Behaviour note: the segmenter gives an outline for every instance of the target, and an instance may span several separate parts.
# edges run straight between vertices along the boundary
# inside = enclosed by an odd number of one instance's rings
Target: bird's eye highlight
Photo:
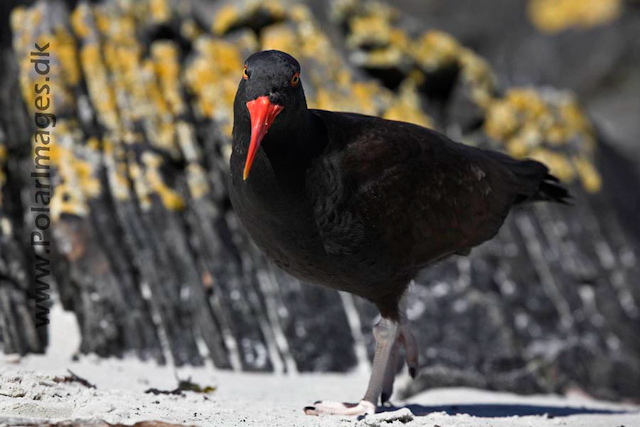
[[[295,73],[291,78],[290,83],[291,86],[297,86],[299,83],[300,79],[300,75],[299,73]]]
[[[243,79],[246,80],[250,77],[249,76],[248,67],[245,65],[243,69]]]

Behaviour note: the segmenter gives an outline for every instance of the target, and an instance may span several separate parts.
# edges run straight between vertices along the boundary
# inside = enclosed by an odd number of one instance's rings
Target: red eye
[[[300,79],[300,75],[299,73],[295,73],[292,77],[290,81],[290,85],[293,86],[297,86],[299,83]]]
[[[243,71],[243,79],[246,80],[249,78],[248,68],[245,64]]]

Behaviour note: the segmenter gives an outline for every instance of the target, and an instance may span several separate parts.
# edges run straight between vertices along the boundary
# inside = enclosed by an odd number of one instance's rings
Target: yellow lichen
[[[494,100],[489,107],[486,114],[485,126],[485,130],[488,135],[498,140],[503,140],[510,137],[517,131],[522,129],[523,125],[529,123],[535,123],[535,125],[544,127],[551,124],[552,117],[547,105],[543,101],[535,90],[529,89],[513,89],[508,91],[504,98]]]
[[[173,125],[174,116],[182,114],[185,108],[182,98],[179,78],[180,70],[177,49],[171,42],[157,41],[151,47],[151,57],[145,57],[142,46],[138,44],[131,23],[131,15],[121,15],[121,11],[107,9],[111,19],[101,27],[103,41],[101,46],[106,70],[110,79],[110,88],[119,96],[106,99],[116,102],[114,106],[119,116],[114,116],[113,127],[114,139],[130,144],[145,141],[175,158],[179,158],[180,154],[175,142],[175,131]],[[135,130],[136,124],[140,124],[144,130],[143,134]]]
[[[55,38],[53,41],[55,48],[52,53],[57,57],[61,66],[61,72],[64,83],[70,86],[74,86],[78,84],[80,79],[80,68],[78,62],[78,52],[75,40],[66,28],[58,28],[55,33]]]
[[[213,33],[218,35],[223,34],[233,25],[238,21],[240,15],[238,9],[235,5],[231,4],[227,4],[222,7],[215,16],[213,21],[212,30]]]
[[[93,167],[88,161],[81,160],[74,155],[71,150],[65,149],[55,145],[51,147],[51,162],[56,165],[61,175],[65,178],[73,176],[73,181],[75,181],[72,185],[81,190],[82,194],[88,197],[94,197],[99,195],[101,187],[98,179],[94,176]],[[68,175],[65,171],[66,168],[70,168]]]
[[[195,133],[191,124],[184,121],[180,121],[176,123],[176,130],[178,137],[178,142],[185,159],[188,163],[186,170],[187,185],[189,189],[190,196],[194,199],[200,199],[210,192],[210,187],[207,178],[207,173],[200,163],[200,155],[198,146],[195,143]]]
[[[302,47],[300,44],[294,28],[286,24],[277,24],[266,27],[262,32],[260,38],[261,48],[265,50],[272,50],[270,49],[280,50],[288,53],[295,57],[300,57]]]
[[[232,106],[238,83],[241,78],[243,62],[240,52],[240,47],[224,41],[207,37],[201,37],[195,43],[196,56],[185,71],[184,76],[187,88],[194,95],[196,103],[195,108],[199,116],[211,119],[215,119],[230,132],[232,123]]]
[[[487,61],[467,48],[461,48],[458,57],[458,61],[460,68],[460,74],[462,79],[471,89],[471,99],[481,108],[486,110],[494,95],[496,84],[496,78]]]
[[[498,140],[504,140],[509,138],[517,131],[519,124],[518,111],[507,102],[500,102],[498,101],[491,105],[486,114],[484,126],[485,132],[490,136]]]
[[[412,85],[413,95],[403,93],[400,97],[396,98],[391,91],[372,81],[365,82],[355,81],[349,70],[344,64],[324,33],[314,20],[307,7],[297,4],[288,10],[284,22],[274,24],[261,28],[260,49],[276,49],[285,51],[295,56],[303,66],[303,76],[309,107],[316,108],[357,112],[374,115],[388,114],[396,119],[420,123],[431,123],[427,116],[416,108],[417,89]],[[390,46],[373,52],[366,59],[372,63],[386,63],[404,55],[399,49],[407,49],[410,43],[403,32],[391,27],[388,36],[384,41]],[[374,6],[367,9],[369,18],[384,25],[384,19],[394,20],[396,16],[383,6]],[[239,79],[235,74],[230,84],[230,95],[235,93]],[[212,68],[209,60],[207,67]]]
[[[129,175],[131,179],[138,203],[141,208],[146,211],[150,209],[152,205],[152,192],[150,186],[147,181],[142,167],[137,162],[133,153],[131,151],[127,156],[127,162]]]
[[[149,0],[149,4],[150,14],[152,22],[157,23],[161,23],[165,22],[169,20],[171,16],[171,10],[169,7],[167,0]]]
[[[174,87],[175,81],[158,79],[156,72],[158,63],[147,59],[143,63],[142,69],[136,80],[138,89],[132,93],[135,103],[138,107],[139,116],[145,124],[147,137],[152,145],[170,154],[175,158],[181,158],[175,140],[175,134],[173,114],[179,114],[182,100],[178,88]],[[170,68],[169,61],[161,66]]]
[[[443,32],[434,30],[426,32],[422,37],[415,42],[411,51],[417,63],[425,69],[430,71],[446,67],[457,63],[458,57],[461,47],[457,40],[448,34]]]
[[[202,30],[194,20],[188,18],[181,23],[180,30],[181,35],[188,40],[195,41],[198,37],[202,35]]]
[[[89,149],[93,151],[99,151],[101,147],[100,141],[95,137],[90,137],[86,142],[85,146]]]
[[[571,182],[575,179],[576,173],[575,169],[571,162],[564,153],[559,152],[555,152],[545,148],[535,148],[528,153],[527,157],[537,160],[548,166],[552,174],[558,177],[562,182]]]
[[[362,6],[361,0],[333,0],[331,3],[331,16],[335,21],[340,22],[347,20],[351,16],[355,15],[359,10]]]
[[[331,89],[320,87],[316,88],[316,96],[308,102],[312,108],[316,108],[330,110],[359,112],[365,114],[376,115],[388,105],[388,102],[381,103],[376,101],[382,101],[384,96],[384,91],[372,83],[354,82],[347,88],[335,87]]]
[[[73,148],[78,137],[75,126],[68,127],[61,121],[56,132],[59,136],[52,134],[52,140],[48,147],[48,155],[50,159],[50,164],[56,171],[62,182],[56,186],[51,202],[52,220],[57,221],[62,214],[70,214],[78,216],[86,216],[89,210],[88,201],[92,198],[97,197],[101,191],[101,185],[97,176],[95,163],[97,159],[95,155],[79,146]],[[87,159],[94,156],[93,160]],[[34,149],[34,156],[37,154]],[[79,157],[81,155],[88,158]]]
[[[297,5],[291,8],[291,19],[296,24],[298,40],[301,46],[300,50],[304,52],[309,58],[323,58],[318,63],[324,64],[326,69],[333,71],[332,76],[340,73],[344,71],[341,66],[340,59],[333,47],[329,39],[314,20],[309,10],[305,7],[301,5]]]
[[[104,9],[103,13],[99,13],[95,14],[99,30],[104,35],[105,35],[114,43],[126,46],[138,46],[136,34],[136,22],[133,16],[121,14],[116,12],[108,12]]]
[[[245,0],[249,5],[248,10],[249,10],[248,14],[250,15],[256,13],[256,11],[261,9],[267,12],[268,15],[274,20],[281,20],[287,18],[288,12],[284,5],[281,1],[268,1],[266,2],[262,0]]]
[[[195,132],[191,124],[179,119],[175,124],[178,144],[183,154],[184,159],[189,163],[196,162],[200,159],[199,149],[194,141],[196,141]]]
[[[22,50],[26,44],[25,36],[25,32],[20,30],[23,28],[23,24],[26,20],[26,16],[31,11],[23,6],[17,6],[10,12],[10,26],[12,30],[13,34],[13,45],[15,50],[18,51]]]
[[[585,143],[589,151],[595,147],[593,135],[593,128],[587,117],[575,101],[574,99],[565,99],[559,106],[559,113],[561,118],[566,124],[567,128],[574,132],[567,134],[565,138],[570,138],[577,134],[587,134],[591,137],[585,139]]]
[[[106,8],[102,7],[95,10],[95,24],[97,29],[99,33],[104,34],[108,33],[111,24],[109,15]]]
[[[522,158],[526,157],[529,152],[529,148],[527,143],[522,139],[524,138],[515,137],[506,141],[506,151],[512,156],[518,158]]]
[[[433,127],[433,123],[430,117],[424,113],[421,107],[421,103],[414,83],[408,80],[401,85],[399,95],[384,112],[383,117],[390,120],[404,121],[426,127]]]
[[[268,16],[274,21],[280,21],[286,17],[287,12],[281,3],[272,1],[266,2],[259,0],[246,0],[233,4],[227,4],[221,7],[214,16],[211,28],[213,34],[218,35],[224,34],[233,27],[251,19],[251,17],[261,14]]]
[[[404,29],[399,25],[398,10],[384,3],[353,0],[337,0],[332,3],[333,16],[342,25],[346,25],[348,44],[353,50],[351,58],[354,63],[367,68],[396,69],[406,73],[407,78],[419,84],[428,78],[427,74],[450,67],[459,69],[459,78],[466,87],[471,100],[483,110],[489,105],[495,93],[496,79],[488,63],[472,51],[464,47],[452,36],[441,31],[432,30],[426,32],[419,38],[411,40]]]
[[[530,21],[541,31],[548,33],[557,33],[571,28],[588,29],[593,27],[610,23],[619,18],[622,13],[623,5],[622,0],[529,0],[528,7],[528,14]]]
[[[149,191],[143,191],[142,193],[145,198],[150,192],[158,195],[165,208],[176,211],[184,209],[185,203],[182,197],[174,190],[167,186],[163,179],[159,169],[162,162],[161,157],[150,152],[145,152],[142,156],[142,162],[145,166],[144,177],[148,185]]]
[[[100,182],[96,177],[94,160],[101,149],[110,190],[118,200],[127,200],[131,194],[130,179],[142,207],[149,207],[154,193],[166,208],[177,210],[185,208],[182,197],[165,183],[161,170],[162,156],[143,151],[139,159],[125,144],[148,143],[167,153],[178,152],[187,160],[187,182],[192,197],[201,197],[209,191],[206,174],[199,163],[200,157],[191,125],[177,118],[186,112],[186,107],[182,92],[180,57],[177,45],[166,41],[158,41],[151,46],[149,57],[139,43],[136,27],[144,23],[157,23],[170,18],[166,0],[151,0],[143,2],[92,5],[82,2],[70,15],[69,20],[77,39],[71,36],[65,25],[53,25],[51,34],[30,30],[41,25],[43,6],[17,9],[12,16],[12,23],[15,28],[14,46],[31,50],[33,43],[55,43],[56,49],[52,58],[57,87],[52,90],[61,104],[66,107],[67,88],[74,86],[85,76],[91,105],[106,134],[102,141],[92,137],[83,144],[79,123],[59,120],[55,133],[64,142],[53,144],[47,153],[56,174],[60,177],[52,204],[53,217],[56,221],[62,214],[87,215],[88,201],[100,193]],[[209,44],[205,43],[206,60],[214,64],[215,71],[200,83],[213,87],[219,84],[218,76],[223,75],[230,83],[222,85],[223,96],[212,97],[219,100],[213,109],[217,115],[229,117],[230,105],[241,70],[241,54],[237,46],[217,40]],[[45,82],[44,77],[34,74],[27,50],[20,50],[18,57],[27,59],[21,65],[20,80],[26,102],[33,109],[33,84]],[[257,43],[243,35],[236,43],[255,50]],[[275,14],[282,13],[276,8],[261,6],[255,1],[253,8]],[[192,21],[191,36],[197,37],[196,25]],[[204,90],[200,99],[206,103],[208,92]]]
[[[181,156],[176,140],[175,117],[183,114],[186,108],[181,92],[179,56],[178,49],[172,42],[158,41],[151,46],[151,56],[144,58],[142,48],[137,41],[135,30],[136,20],[147,19],[153,22],[169,19],[165,1],[151,0],[150,4],[135,5],[118,9],[106,4],[93,8],[82,3],[74,13],[76,32],[82,39],[81,61],[84,74],[92,77],[87,80],[91,103],[102,113],[98,116],[108,129],[108,136],[103,139],[105,164],[111,190],[118,200],[128,200],[130,195],[130,178],[139,203],[143,209],[150,208],[154,193],[167,209],[179,210],[185,206],[180,195],[165,184],[160,171],[161,157],[148,151],[143,152],[139,163],[134,151],[129,151],[123,144],[131,145],[146,142],[173,156]],[[93,33],[93,25],[100,35]],[[138,128],[141,123],[143,132]],[[150,17],[143,16],[148,12]]]
[[[157,197],[166,209],[179,210],[185,208],[182,196],[166,182],[162,163],[166,155],[186,161],[186,185],[193,200],[210,193],[210,185],[203,167],[193,125],[183,120],[189,101],[197,119],[211,119],[229,135],[233,120],[233,101],[241,75],[243,59],[253,51],[270,48],[284,50],[296,56],[303,66],[303,79],[310,107],[359,112],[429,126],[433,124],[422,109],[419,88],[431,72],[452,65],[459,67],[459,78],[474,103],[486,113],[485,132],[514,156],[538,158],[548,163],[554,173],[564,180],[580,180],[589,191],[596,191],[602,183],[593,163],[595,140],[591,125],[574,100],[563,97],[548,98],[533,90],[512,90],[499,99],[495,92],[495,78],[487,62],[445,33],[430,30],[414,42],[398,24],[398,11],[384,3],[342,0],[342,22],[348,29],[348,45],[352,47],[351,60],[370,67],[394,67],[407,74],[395,94],[374,80],[361,80],[355,77],[305,5],[278,1],[264,3],[257,0],[229,3],[218,10],[212,25],[213,36],[203,34],[193,19],[179,16],[181,34],[192,42],[194,49],[182,70],[179,46],[163,39],[153,42],[148,51],[138,40],[140,27],[172,19],[167,0],[149,0],[133,2],[127,0],[94,5],[82,1],[69,17],[77,40],[62,27],[52,26],[53,35],[29,30],[42,25],[43,7],[16,8],[11,16],[14,48],[25,61],[20,63],[20,82],[25,100],[33,105],[33,84],[40,81],[28,59],[28,51],[36,40],[52,39],[61,47],[56,53],[59,87],[55,89],[55,103],[66,108],[73,105],[74,93],[67,89],[78,84],[84,74],[91,105],[106,133],[101,142],[94,138],[81,145],[82,137],[74,136],[73,144],[64,146],[77,159],[71,161],[75,167],[63,173],[88,181],[89,188],[76,186],[65,179],[60,186],[64,199],[57,200],[57,211],[82,213],[88,199],[95,196],[99,188],[90,188],[94,178],[92,154],[102,149],[110,189],[118,200],[126,200],[134,193],[143,209],[149,208]],[[67,122],[63,135],[79,130],[79,124]],[[261,28],[257,39],[253,28],[257,22],[274,22]],[[227,156],[231,145],[223,143],[221,150]],[[238,26],[232,35],[220,37]],[[64,154],[54,152],[56,162]],[[145,151],[151,145],[154,152]]]
[[[187,171],[187,183],[191,197],[197,200],[203,197],[208,194],[210,190],[206,172],[202,166],[196,163],[188,164]]]
[[[88,38],[92,34],[92,30],[87,20],[87,13],[90,13],[89,6],[86,4],[81,4],[74,9],[70,15],[71,26],[75,33],[79,38],[84,39]]]
[[[370,68],[382,68],[393,67],[401,64],[404,57],[403,51],[394,46],[391,45],[384,48],[374,49],[365,53],[363,52],[359,52],[353,56],[354,61],[358,63],[358,65]]]
[[[80,58],[84,74],[92,77],[87,80],[87,87],[91,101],[95,109],[101,113],[96,117],[106,128],[115,131],[119,126],[118,112],[116,108],[115,95],[113,88],[109,82],[109,78],[101,56],[99,46],[92,43],[82,46],[80,54]]]
[[[406,67],[411,44],[407,34],[401,28],[395,27],[398,15],[397,10],[385,4],[374,2],[367,2],[358,4],[352,4],[353,10],[345,17],[348,28],[347,46],[355,50],[351,59],[359,65],[371,68]],[[343,7],[337,4],[338,8]]]
[[[111,193],[117,200],[126,201],[130,199],[130,186],[128,178],[127,163],[123,148],[121,144],[114,144],[109,138],[104,138],[102,143],[104,152],[105,165]]]
[[[387,45],[391,37],[391,27],[387,18],[382,15],[369,15],[365,16],[357,16],[349,22],[350,28],[350,33],[347,39],[347,44],[352,47],[362,46],[363,44],[376,46]]]
[[[515,89],[507,92],[503,98],[493,100],[489,103],[486,114],[484,128],[486,134],[495,140],[501,142],[510,154],[516,157],[531,157],[541,161],[548,165],[552,173],[565,182],[571,182],[578,177],[587,191],[599,191],[601,179],[593,163],[593,152],[595,148],[595,139],[592,127],[573,97],[566,94],[554,92],[546,96],[532,89]]]
[[[16,53],[25,53],[27,49],[31,47],[31,43],[34,36],[30,29],[41,24],[43,15],[42,8],[34,7],[28,9],[22,6],[18,6],[11,11],[10,23],[13,36],[13,46]],[[26,58],[29,59],[27,54]]]
[[[74,215],[74,216],[83,217],[89,213],[89,208],[80,192],[72,185],[65,183],[57,184],[50,202],[51,217],[54,222],[57,222],[63,214]]]
[[[82,71],[85,76],[89,76],[86,81],[91,103],[96,111],[100,112],[97,116],[97,120],[110,132],[116,136],[121,133],[119,114],[117,108],[115,91],[109,75],[109,71],[105,63],[98,39],[98,35],[95,29],[96,25],[93,9],[87,3],[80,3],[70,16],[74,31],[78,36],[83,44],[80,50],[80,62]]]
[[[37,110],[33,102],[39,97],[48,99],[49,104],[46,113],[72,114],[75,109],[75,96],[71,89],[78,83],[79,75],[76,54],[75,42],[61,22],[56,20],[47,25],[42,24],[44,14],[48,12],[49,5],[44,2],[40,2],[29,9],[17,8],[12,11],[11,20],[13,39],[13,46],[19,66],[19,82],[25,104],[32,114]],[[39,70],[45,74],[36,73],[34,59],[31,54],[37,44],[48,55],[37,58],[49,62],[39,64]],[[37,84],[39,89],[49,86],[49,91],[41,90],[37,93],[34,89]]]
[[[592,192],[597,192],[601,189],[602,185],[602,179],[592,162],[583,155],[578,157],[575,161],[576,168],[582,184],[587,191]]]

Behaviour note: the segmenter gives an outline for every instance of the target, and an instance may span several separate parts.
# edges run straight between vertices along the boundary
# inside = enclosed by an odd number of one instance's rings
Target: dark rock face
[[[457,139],[543,160],[570,186],[575,197],[574,207],[539,205],[524,207],[512,215],[497,238],[474,250],[470,257],[454,257],[420,273],[411,289],[409,316],[421,346],[422,376],[401,393],[408,395],[430,386],[465,385],[520,392],[560,391],[577,387],[604,398],[640,397],[640,230],[634,209],[638,206],[637,163],[612,149],[618,125],[593,127],[571,95],[555,90],[513,87],[553,83],[589,95],[588,107],[600,105],[601,115],[618,119],[608,106],[633,98],[600,91],[611,69],[622,62],[620,48],[610,49],[601,67],[593,65],[579,75],[564,60],[586,30],[592,39],[630,41],[636,9],[608,25],[559,35],[542,34],[531,25],[501,28],[491,24],[495,16],[472,1],[424,2],[425,20],[420,23],[385,4],[369,2],[334,2],[321,27],[307,7],[255,2],[194,3],[193,9],[176,11],[144,1],[128,8],[112,1],[69,8],[63,3],[42,3],[12,12],[12,37],[0,63],[0,187],[0,344],[6,353],[43,352],[47,345],[47,328],[36,328],[33,312],[34,259],[40,254],[28,244],[34,220],[29,212],[35,190],[32,178],[33,86],[38,81],[27,58],[36,39],[56,41],[53,96],[58,120],[50,157],[54,195],[51,201],[51,294],[76,315],[83,335],[80,352],[122,356],[130,354],[167,363],[199,365],[210,359],[218,368],[263,371],[346,371],[366,362],[373,352],[371,326],[378,312],[368,302],[297,281],[268,263],[247,237],[229,205],[226,184],[231,108],[244,57],[257,49],[276,48],[290,52],[301,61],[305,88],[311,107],[357,111],[436,127]],[[508,23],[527,14],[520,2],[495,0],[492,10]],[[524,55],[503,68],[500,61],[517,56],[524,44],[547,56],[544,77],[536,72],[540,59]],[[438,31],[434,28],[450,31],[461,41]],[[631,76],[623,87],[635,87]]]

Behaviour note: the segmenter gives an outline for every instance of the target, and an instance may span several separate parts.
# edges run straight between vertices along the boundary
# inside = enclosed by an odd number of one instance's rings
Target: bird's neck
[[[286,126],[278,127],[274,125],[265,136],[258,151],[248,179],[249,183],[260,186],[273,180],[292,191],[303,190],[305,182],[306,171],[314,158],[322,152],[326,143],[324,126],[315,115],[304,109],[295,120],[290,120]],[[234,125],[234,152],[236,156],[235,167],[239,170],[235,171],[240,174],[246,158],[251,131],[249,121],[235,120]]]
[[[315,156],[317,156],[322,149],[309,114],[306,109],[300,118],[285,128],[272,129],[265,137],[262,144],[264,151],[276,172],[284,172],[287,170],[292,173],[296,171],[300,172],[305,169]]]

